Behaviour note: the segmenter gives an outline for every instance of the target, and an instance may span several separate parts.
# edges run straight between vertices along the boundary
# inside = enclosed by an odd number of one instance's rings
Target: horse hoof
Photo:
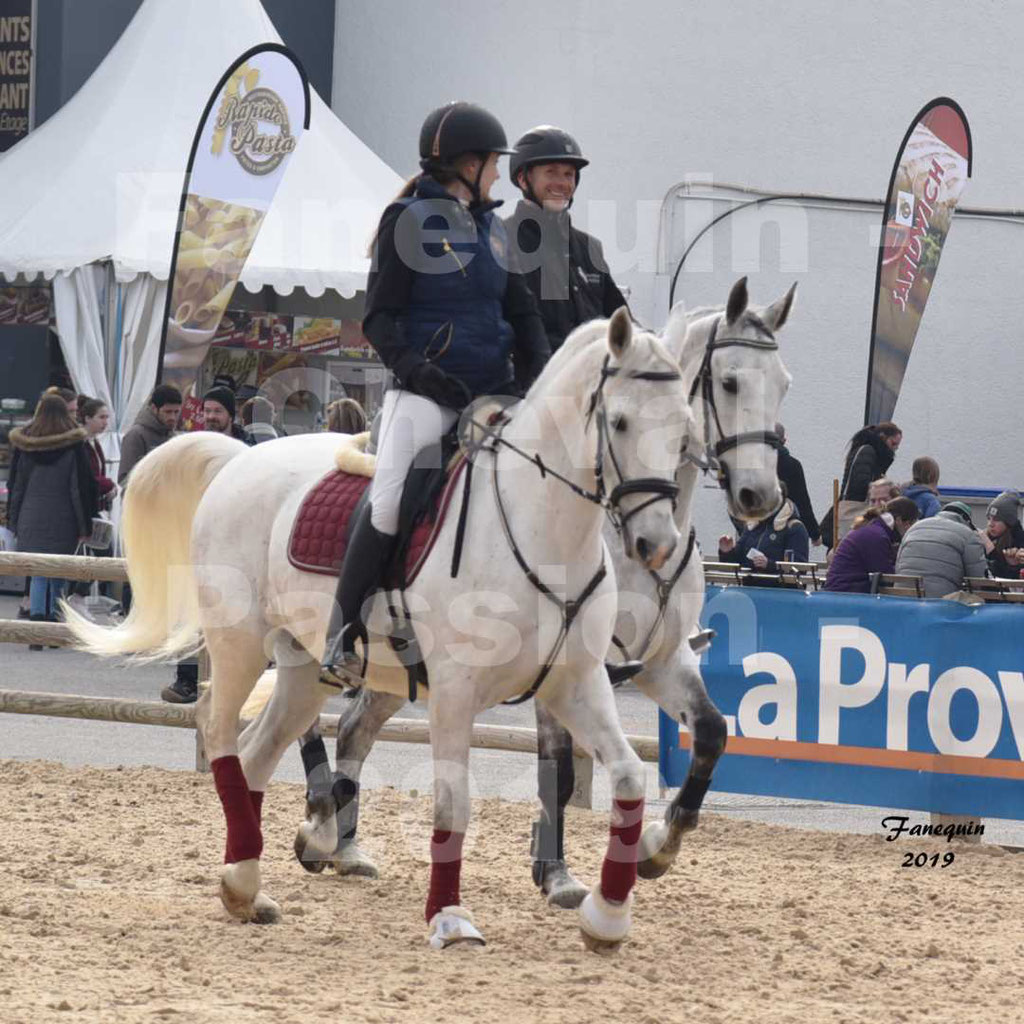
[[[220,886],[220,898],[225,908],[232,917],[244,922],[256,922],[258,911],[257,906],[262,896],[264,902],[260,904],[261,910],[269,899],[259,891],[259,863],[256,858],[225,865],[222,872]]]
[[[588,951],[597,952],[611,952],[619,948],[628,935],[631,925],[632,892],[623,903],[615,903],[605,900],[598,886],[589,893],[579,908],[581,934],[584,944]]]
[[[343,844],[331,857],[331,861],[338,875],[344,877],[362,877],[372,879],[379,879],[379,870],[376,864],[355,842],[351,841]]]
[[[318,829],[312,822],[306,821],[299,826],[294,842],[293,847],[296,858],[305,870],[311,873],[321,873],[333,858],[334,842],[332,837],[323,837],[318,834]],[[330,842],[323,842],[326,838]]]
[[[662,877],[669,869],[677,856],[679,848],[679,836],[673,837],[666,822],[658,822],[645,829],[641,837],[638,855],[637,872],[640,878],[651,880]]]
[[[584,946],[587,951],[602,955],[606,955],[618,952],[622,945],[622,940],[604,940],[598,939],[590,935],[581,927],[581,936]]]
[[[445,950],[455,948],[469,949],[486,945],[484,938],[474,925],[469,911],[460,906],[446,906],[432,917],[429,925],[428,942],[432,949]]]
[[[545,864],[541,885],[541,891],[547,898],[548,905],[560,909],[577,909],[589,893],[589,888],[574,877],[567,867],[564,861],[556,861]]]
[[[253,914],[251,921],[256,924],[275,924],[280,922],[282,916],[281,907],[261,890],[253,902]]]

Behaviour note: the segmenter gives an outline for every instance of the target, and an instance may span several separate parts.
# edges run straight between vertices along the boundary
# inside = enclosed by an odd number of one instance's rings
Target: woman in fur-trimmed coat
[[[63,400],[57,395],[43,395],[31,422],[24,427],[12,429],[9,436],[13,454],[8,484],[9,491],[8,520],[21,551],[52,554],[73,554],[80,540],[90,535],[92,519],[98,511],[98,490],[86,448],[86,431],[74,423]],[[30,609],[32,620],[53,619],[65,581],[33,576],[30,586]]]

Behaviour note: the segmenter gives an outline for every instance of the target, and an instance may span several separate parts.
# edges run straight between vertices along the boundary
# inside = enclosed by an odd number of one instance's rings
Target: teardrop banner
[[[972,142],[967,118],[957,102],[943,96],[928,103],[915,117],[900,146],[890,180],[879,248],[865,407],[865,424],[875,424],[892,419],[916,335],[930,292],[955,209],[972,168]]]
[[[309,126],[310,96],[307,74],[294,54],[281,44],[264,43],[245,52],[225,71],[204,108],[189,155],[172,255],[157,380],[178,387],[187,400],[271,202],[304,131]]]

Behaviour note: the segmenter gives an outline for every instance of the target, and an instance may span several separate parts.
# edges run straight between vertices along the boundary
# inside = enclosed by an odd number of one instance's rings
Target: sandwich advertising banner
[[[279,44],[263,44],[244,53],[226,71],[203,111],[188,160],[173,251],[157,381],[175,385],[187,397],[219,326],[269,206],[309,120],[309,88],[306,74],[294,54]]]
[[[905,372],[957,203],[972,168],[972,146],[969,126],[960,106],[949,98],[937,98],[925,106],[914,119],[900,146],[890,180],[879,248],[865,409],[865,424],[874,424],[892,419]]]
[[[33,87],[33,0],[0,0],[0,152],[6,151],[26,136],[31,128]]]

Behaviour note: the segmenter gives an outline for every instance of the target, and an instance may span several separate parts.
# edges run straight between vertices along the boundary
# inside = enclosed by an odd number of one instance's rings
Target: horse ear
[[[735,283],[728,298],[726,309],[726,322],[730,325],[734,324],[746,309],[748,305],[747,279],[745,275]]]
[[[613,315],[609,323],[608,336],[609,349],[615,358],[620,359],[628,348],[632,339],[632,321],[627,307],[623,304]]]
[[[783,326],[786,322],[794,304],[797,283],[795,282],[784,296],[765,309],[761,318],[773,333]]]

